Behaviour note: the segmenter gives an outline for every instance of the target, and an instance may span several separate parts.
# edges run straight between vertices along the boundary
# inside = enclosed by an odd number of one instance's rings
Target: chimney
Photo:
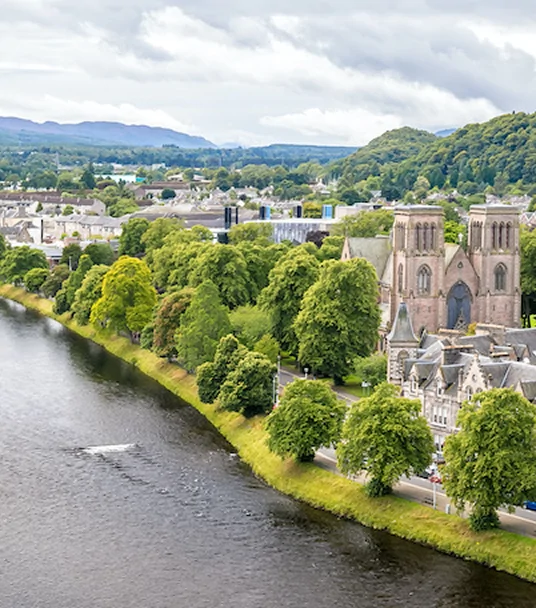
[[[442,365],[455,365],[458,361],[459,355],[463,352],[468,352],[472,351],[474,347],[471,345],[453,345],[449,346],[443,346],[442,355]]]

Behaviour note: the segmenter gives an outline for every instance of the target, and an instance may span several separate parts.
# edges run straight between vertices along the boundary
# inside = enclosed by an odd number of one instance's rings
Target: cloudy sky
[[[408,125],[434,131],[486,119],[511,110],[533,111],[536,98],[536,18],[532,0],[449,0],[275,0],[0,0],[0,115],[64,122],[107,120],[167,127],[204,136],[217,143],[236,142],[248,145],[278,142],[361,145],[388,129]]]

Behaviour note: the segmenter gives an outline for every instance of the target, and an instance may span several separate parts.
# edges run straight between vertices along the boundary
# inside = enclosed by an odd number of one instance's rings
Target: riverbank
[[[276,489],[297,499],[340,516],[353,519],[367,526],[388,531],[400,537],[427,545],[446,553],[487,565],[536,583],[536,540],[515,535],[501,530],[477,534],[470,532],[466,521],[396,497],[369,499],[360,485],[310,464],[298,464],[291,461],[282,461],[268,450],[261,418],[247,420],[237,414],[219,411],[214,406],[201,403],[197,395],[195,378],[179,368],[132,344],[127,339],[99,332],[89,326],[79,326],[64,315],[59,317],[53,313],[51,302],[9,285],[0,285],[0,295],[56,320],[79,335],[98,343],[111,353],[134,365],[201,412],[235,448],[243,461],[250,465],[255,473]]]

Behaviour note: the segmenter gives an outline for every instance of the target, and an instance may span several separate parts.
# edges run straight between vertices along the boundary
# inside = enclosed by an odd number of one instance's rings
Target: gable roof
[[[347,240],[351,259],[358,258],[363,258],[370,262],[375,268],[378,278],[381,279],[384,274],[386,264],[392,249],[391,240],[389,236],[378,236],[370,238],[366,238],[348,237]]]

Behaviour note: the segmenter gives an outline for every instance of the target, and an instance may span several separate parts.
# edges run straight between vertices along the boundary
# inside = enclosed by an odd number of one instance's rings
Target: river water
[[[8,608],[337,608],[402,607],[483,608],[536,606],[536,586],[351,523],[299,504],[265,486],[235,457],[231,448],[199,414],[128,365],[107,354],[101,348],[69,333],[54,321],[41,318],[19,306],[0,299],[0,606]],[[88,450],[89,446],[122,446]]]

